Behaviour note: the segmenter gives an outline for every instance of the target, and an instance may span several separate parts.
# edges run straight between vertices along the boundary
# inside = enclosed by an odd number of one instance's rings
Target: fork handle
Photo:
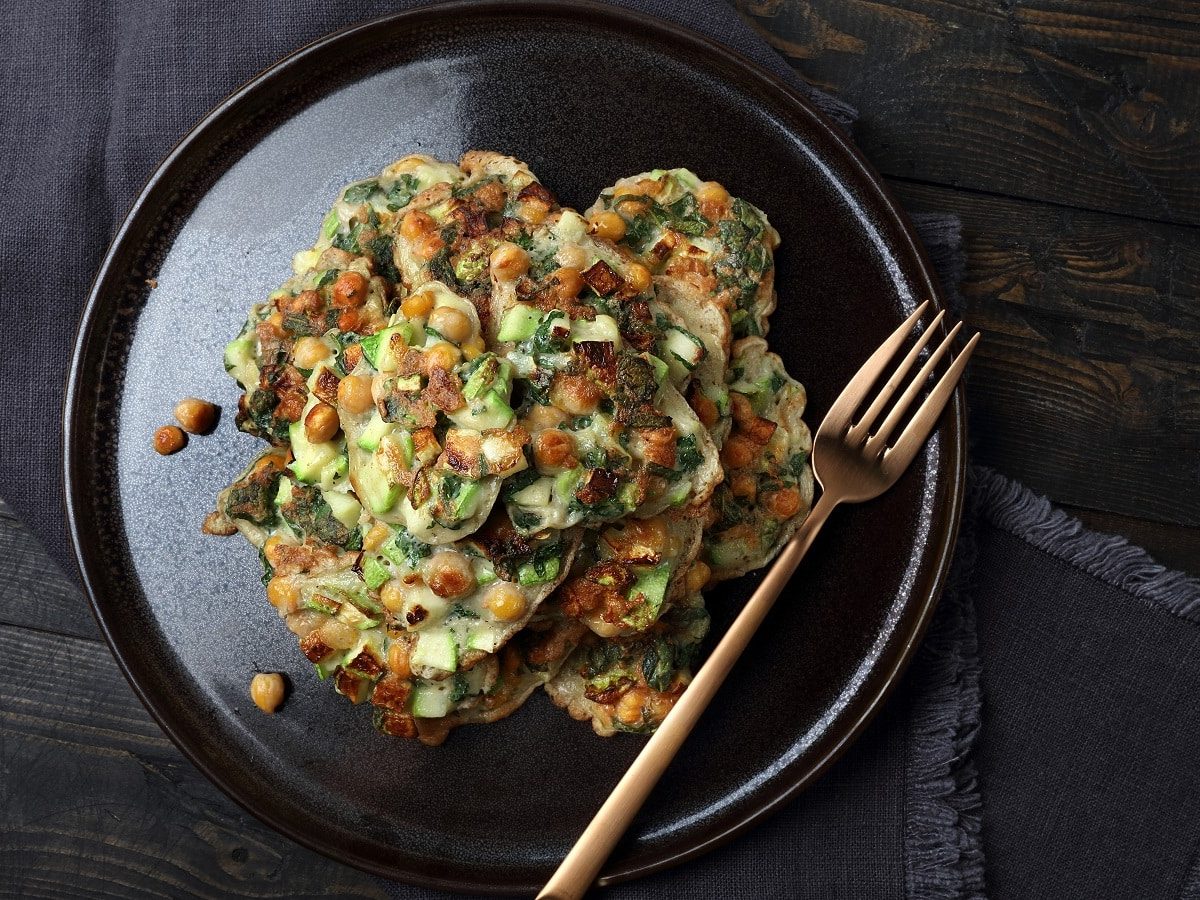
[[[732,624],[657,730],[644,747],[538,896],[536,900],[579,900],[593,883],[600,869],[636,815],[772,607],[838,500],[824,492]]]

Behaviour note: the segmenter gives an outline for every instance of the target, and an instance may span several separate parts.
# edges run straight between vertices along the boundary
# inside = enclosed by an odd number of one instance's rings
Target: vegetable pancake
[[[726,478],[714,494],[710,525],[705,532],[705,554],[715,580],[729,579],[766,565],[788,541],[811,507],[814,487],[810,463],[811,435],[802,418],[806,403],[805,388],[788,375],[778,355],[768,352],[765,339],[748,337],[735,344],[731,363],[730,400],[734,430],[721,449]]]
[[[220,494],[203,530],[214,535],[240,532],[259,552],[267,595],[319,676],[354,704],[369,704],[379,731],[437,745],[458,725],[492,723],[519,708],[538,687],[601,734],[653,731],[686,686],[708,624],[701,589],[767,564],[806,513],[813,498],[804,392],[761,338],[775,302],[773,253],[779,237],[759,209],[683,169],[657,170],[615,183],[584,216],[562,205],[521,160],[488,151],[470,151],[457,164],[411,155],[340,191],[311,248],[295,253],[289,278],[251,311],[241,332],[226,346],[224,366],[242,388],[236,424],[268,445]]]
[[[622,179],[602,192],[587,214],[591,219],[610,212],[620,218],[622,227],[613,226],[614,239],[629,249],[652,270],[690,283],[703,293],[718,297],[729,313],[735,338],[766,334],[767,318],[776,306],[773,253],[781,239],[760,208],[732,196],[717,182],[704,182],[687,169],[657,170]]]

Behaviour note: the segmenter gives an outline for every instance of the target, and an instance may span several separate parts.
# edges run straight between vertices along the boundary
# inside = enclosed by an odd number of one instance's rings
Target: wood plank
[[[935,187],[894,183],[903,204],[913,212],[954,212],[962,218],[968,266],[962,286],[964,319],[984,335],[967,376],[973,457],[1017,478],[1057,502],[1143,519],[1192,526],[1200,525],[1200,302],[1200,230]]]
[[[862,114],[854,134],[869,159],[888,175],[1179,223],[1200,224],[1200,10],[1187,0],[1149,4],[1119,0],[921,0],[735,0],[747,17],[810,81],[856,106]]]
[[[167,740],[128,688],[105,647],[93,641],[0,625],[0,653],[6,661],[6,677],[0,681],[0,880],[0,897],[376,897],[385,897],[378,880],[306,850],[258,822],[218,792]]]
[[[5,576],[0,582],[0,623],[21,626],[94,640],[101,640],[100,633],[80,588],[75,580],[67,576],[48,556],[38,541],[7,505],[0,501],[0,559],[4,560]]]
[[[1159,563],[1169,568],[1200,577],[1200,529],[1165,524],[1127,516],[1070,506],[1063,506],[1064,510],[1082,521],[1088,528],[1101,533],[1122,535],[1144,549]]]

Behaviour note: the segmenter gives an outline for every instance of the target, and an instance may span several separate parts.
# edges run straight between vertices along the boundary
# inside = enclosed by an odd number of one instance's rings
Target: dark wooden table
[[[955,212],[963,221],[968,256],[961,315],[985,335],[969,378],[974,458],[1026,482],[1099,530],[1127,535],[1169,566],[1200,572],[1200,4],[997,0],[739,0],[746,17],[811,81],[859,108],[858,142],[912,212]],[[45,585],[35,546],[0,506],[0,551],[17,566],[17,578],[0,585],[0,651],[9,671],[0,688],[0,896],[384,896],[370,877],[297,847],[242,812],[199,775],[158,730],[120,676],[74,586],[64,577]]]

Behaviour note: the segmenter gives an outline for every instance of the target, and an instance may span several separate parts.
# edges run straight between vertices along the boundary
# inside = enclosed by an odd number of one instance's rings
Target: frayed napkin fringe
[[[1021,538],[1040,550],[1071,565],[1116,588],[1187,621],[1200,625],[1200,580],[1157,564],[1145,551],[1119,536],[1098,534],[1087,529],[1080,521],[1053,507],[1047,499],[988,467],[974,466],[973,490],[978,507],[992,524]]]
[[[982,802],[973,752],[980,731],[980,658],[977,649],[972,577],[978,553],[973,527],[975,516],[969,509],[963,520],[950,581],[912,668],[909,696],[914,697],[908,751],[905,835],[906,892],[908,897],[953,900],[984,897],[984,857],[981,840]]]

